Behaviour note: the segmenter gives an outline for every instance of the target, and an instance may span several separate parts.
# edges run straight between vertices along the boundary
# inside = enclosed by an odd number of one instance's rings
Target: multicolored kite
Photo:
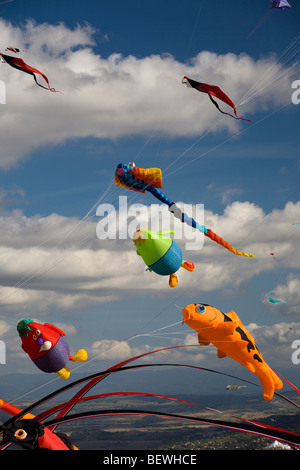
[[[9,47],[4,50],[7,51],[8,51],[16,53],[23,52],[28,52],[25,50],[21,50],[17,48],[11,47]]]
[[[145,263],[148,267],[147,270],[152,271],[163,276],[169,276],[169,286],[174,287],[177,285],[178,281],[176,273],[181,267],[190,272],[194,271],[195,267],[192,262],[183,260],[182,252],[178,244],[174,240],[164,235],[174,233],[174,231],[168,231],[156,232],[145,229],[138,229],[133,236],[133,240],[137,250],[137,254],[142,257]]]
[[[275,299],[270,297],[265,297],[272,303],[286,303],[286,301],[283,301]]]
[[[133,162],[128,165],[124,164],[118,164],[115,174],[115,185],[142,193],[148,191],[159,200],[169,206],[169,211],[173,213],[176,218],[192,227],[197,229],[209,238],[235,254],[247,257],[254,257],[254,254],[248,254],[244,252],[238,251],[211,230],[202,225],[198,224],[195,220],[184,213],[181,210],[176,204],[168,199],[160,190],[162,187],[162,174],[160,168],[153,168],[147,169],[136,167]]]
[[[59,328],[53,325],[47,323],[43,324],[37,323],[29,319],[22,319],[17,326],[17,330],[20,336],[22,342],[21,347],[26,352],[37,367],[44,372],[49,373],[56,373],[61,379],[68,379],[70,375],[70,369],[65,365],[70,361],[85,362],[87,358],[86,350],[80,349],[71,357],[69,345],[65,338],[65,333]]]
[[[75,450],[79,450],[71,444],[66,434],[52,432],[40,422],[36,420],[34,414],[28,413],[20,419],[10,421],[7,425],[2,427],[4,441],[9,441],[19,446],[25,450]],[[13,416],[16,416],[23,412],[21,409],[12,404],[0,399],[0,410],[4,411]]]
[[[207,304],[194,303],[186,306],[183,310],[183,322],[196,331],[198,335],[198,341],[200,345],[206,346],[212,343],[217,349],[218,358],[230,357],[245,367],[251,372],[257,375],[263,388],[263,396],[266,401],[273,399],[274,391],[282,388],[283,384],[280,379],[264,360],[256,346],[253,338],[242,323],[239,317],[233,310],[228,313],[224,313],[217,309]]]
[[[1,58],[1,62],[4,62],[8,64],[12,67],[29,74],[32,75],[37,85],[45,89],[49,89],[52,92],[58,92],[54,88],[50,88],[49,81],[47,77],[42,73],[38,70],[30,66],[24,62],[21,58],[17,58],[7,55],[0,53]],[[38,82],[35,74],[39,74],[43,77],[46,82],[48,86],[47,88],[39,83]]]
[[[247,121],[252,123],[252,121],[237,116],[235,106],[231,99],[217,86],[203,83],[193,80],[185,76],[182,80],[182,83],[185,83],[189,87],[193,88],[199,91],[207,94],[212,102],[217,108],[221,113],[228,115],[236,119]],[[229,113],[225,112],[220,109],[218,104],[212,97],[212,95],[222,101],[228,105],[233,109],[235,116]]]

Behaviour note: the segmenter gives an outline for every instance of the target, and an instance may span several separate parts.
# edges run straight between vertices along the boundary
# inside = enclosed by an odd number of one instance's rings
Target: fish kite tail
[[[265,366],[256,371],[256,373],[262,385],[263,389],[263,396],[266,401],[270,401],[273,397],[275,390],[280,390],[283,386],[283,384],[281,380],[273,371],[269,366]]]
[[[219,244],[230,251],[231,252],[237,255],[248,257],[254,257],[254,255],[243,252],[237,250],[227,242],[220,237],[211,230],[209,229],[207,229],[205,233],[205,237],[206,236],[212,240]]]

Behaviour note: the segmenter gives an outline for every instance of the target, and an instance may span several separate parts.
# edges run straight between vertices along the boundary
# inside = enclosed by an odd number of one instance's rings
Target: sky
[[[46,75],[57,94],[38,87],[31,76],[0,63],[0,78],[5,85],[5,104],[1,104],[0,151],[0,338],[6,345],[6,363],[0,365],[1,382],[9,396],[1,397],[16,403],[33,392],[32,377],[38,380],[40,395],[61,386],[61,380],[39,371],[22,349],[16,326],[23,317],[56,325],[64,330],[72,351],[85,347],[90,358],[83,364],[71,363],[71,376],[91,374],[137,354],[181,344],[196,344],[198,335],[186,325],[182,325],[182,308],[191,303],[207,303],[224,312],[235,311],[253,336],[266,361],[299,387],[300,365],[292,361],[293,343],[300,339],[300,261],[299,246],[300,196],[299,120],[300,104],[299,32],[300,4],[291,0],[292,10],[270,10],[268,0],[226,2],[222,0],[196,1],[167,0],[147,2],[113,0],[109,2],[54,0],[49,4],[35,0],[14,0],[0,4],[1,54],[10,46],[25,50],[16,55]],[[186,241],[195,234],[187,228],[182,237],[182,227],[151,195],[134,193],[114,185],[114,174],[117,164],[131,162],[143,168],[162,168],[164,194],[180,205],[203,206],[203,223],[239,250],[254,254],[254,258],[236,256],[207,238],[199,249],[187,249]],[[129,235],[131,228],[156,222],[161,230],[168,230],[174,222],[176,240],[184,252],[184,258],[195,263],[195,271],[191,273],[179,269],[176,289],[169,288],[167,277],[148,272]],[[169,351],[151,356],[151,361],[190,363],[229,372],[254,380],[252,375],[230,359],[218,359],[214,347]],[[207,96],[181,84],[184,76],[220,87],[235,103],[238,115],[253,122],[237,120],[219,112]],[[98,215],[110,204],[128,237],[121,239],[119,229],[103,240],[98,236],[107,220]],[[190,386],[205,394],[212,390],[209,381],[200,386],[201,377],[192,376]],[[22,372],[22,394],[14,386]],[[159,374],[158,393],[167,389]],[[127,216],[120,204],[125,196],[129,211]],[[266,300],[268,296],[287,302],[274,304]],[[232,114],[232,109],[219,101],[221,109]],[[214,381],[213,390],[219,392],[218,383]],[[133,204],[144,205],[140,211]]]

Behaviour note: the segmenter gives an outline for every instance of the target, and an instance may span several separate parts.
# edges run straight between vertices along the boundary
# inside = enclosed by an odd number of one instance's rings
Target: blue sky
[[[267,0],[225,2],[221,0],[202,1],[100,2],[89,0],[40,2],[16,0],[0,6],[1,36],[1,53],[8,45],[28,50],[19,57],[47,75],[51,85],[63,93],[54,94],[37,87],[31,77],[0,63],[1,78],[6,83],[6,105],[1,105],[0,186],[0,207],[2,272],[0,276],[0,336],[7,345],[7,364],[0,366],[0,375],[28,373],[27,392],[31,391],[30,374],[38,375],[47,393],[49,377],[38,371],[21,349],[15,325],[23,316],[59,325],[67,332],[73,350],[85,346],[91,359],[85,366],[74,370],[84,375],[111,365],[138,352],[194,340],[193,331],[181,325],[182,316],[178,307],[200,301],[211,304],[223,311],[235,310],[245,325],[249,326],[266,360],[299,383],[299,366],[291,362],[291,343],[300,335],[299,316],[300,312],[299,231],[292,223],[300,221],[299,105],[292,103],[292,82],[300,80],[299,57],[299,29],[300,7],[295,1],[291,10],[270,11]],[[178,272],[179,285],[171,290],[166,279],[145,272],[142,260],[137,257],[131,240],[98,240],[96,209],[100,203],[113,204],[118,210],[118,197],[127,195],[130,203],[155,204],[150,195],[132,195],[112,185],[117,163],[131,161],[142,167],[159,167],[163,170],[164,192],[171,199],[188,204],[204,204],[206,225],[239,249],[255,253],[255,259],[236,257],[211,241],[206,241],[202,250],[184,254],[197,265],[194,273]],[[180,84],[184,75],[208,83],[219,85],[235,102],[238,114],[254,122],[237,121],[219,113],[207,97]],[[214,351],[168,355],[165,360],[198,363],[243,375],[244,371],[230,361],[220,363]],[[264,297],[270,293],[287,301],[281,305],[269,304]],[[155,330],[169,334],[149,335]],[[279,263],[269,255],[275,251]]]

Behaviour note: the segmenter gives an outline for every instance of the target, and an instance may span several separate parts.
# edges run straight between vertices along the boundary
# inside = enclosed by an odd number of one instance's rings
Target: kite
[[[194,264],[183,260],[182,252],[179,246],[170,238],[164,235],[174,233],[174,231],[166,231],[156,232],[145,229],[138,229],[133,236],[134,243],[137,248],[137,254],[141,256],[147,266],[149,271],[153,271],[161,276],[169,275],[169,283],[170,287],[174,287],[177,285],[178,281],[176,274],[180,267],[182,267],[190,272],[194,271]]]
[[[79,450],[74,446],[73,446],[65,433],[53,433],[39,421],[35,420],[35,416],[30,413],[24,415],[21,419],[7,423],[7,425],[3,426],[3,439],[18,445],[25,450],[35,450],[39,449],[56,450]],[[21,409],[5,401],[0,399],[0,410],[4,411],[13,416],[23,413]]]
[[[273,256],[274,259],[278,262],[280,261],[275,257],[275,253],[271,252],[270,255]]]
[[[70,375],[70,369],[66,365],[69,360],[75,362],[83,362],[87,360],[87,354],[84,349],[80,349],[72,356],[70,356],[70,349],[68,344],[64,337],[65,333],[60,329],[53,325],[45,323],[44,325],[34,322],[29,319],[23,319],[18,323],[17,327],[22,343],[22,349],[26,352],[37,367],[44,372],[49,373],[55,372],[61,379],[68,379]]]
[[[110,368],[79,379],[62,387],[37,401],[18,413],[19,409],[0,399],[0,409],[14,416],[0,426],[0,450],[4,450],[13,442],[8,439],[1,439],[1,435],[12,423],[22,419],[34,419],[38,422],[42,422],[44,427],[53,432],[58,425],[62,423],[94,417],[124,415],[149,415],[166,418],[189,420],[200,423],[204,423],[254,434],[290,443],[300,448],[300,435],[262,423],[230,415],[230,420],[218,420],[199,417],[132,409],[105,409],[89,410],[79,413],[68,414],[77,404],[107,397],[121,395],[152,396],[186,403],[225,415],[224,412],[174,397],[156,394],[132,392],[117,392],[105,393],[89,396],[85,396],[93,387],[112,374],[125,372],[129,370],[137,370],[152,367],[161,367],[165,365],[168,369],[172,366],[210,372],[233,378],[257,387],[258,385],[247,380],[227,374],[223,372],[196,366],[181,364],[150,364],[128,365],[129,363],[153,354],[168,350],[182,348],[199,347],[199,345],[179,345],[151,351],[126,359]],[[45,403],[83,384],[85,384],[67,402],[54,405],[50,408],[45,407]],[[281,394],[274,393],[299,409],[299,405]],[[42,405],[44,410],[33,416],[32,411]],[[47,419],[55,413],[57,413],[54,419],[50,420]],[[232,418],[239,421],[233,423]]]
[[[160,168],[153,168],[147,169],[136,167],[133,162],[128,165],[124,164],[118,164],[115,174],[115,185],[124,188],[138,192],[144,193],[147,191],[163,203],[168,205],[169,211],[173,213],[176,218],[192,227],[197,229],[207,237],[219,244],[234,254],[247,257],[254,257],[254,255],[239,251],[230,245],[210,229],[208,229],[204,226],[199,224],[193,219],[186,214],[182,212],[180,208],[173,202],[168,199],[160,190],[162,187],[162,174]]]
[[[281,380],[265,362],[255,344],[254,340],[243,324],[238,316],[233,310],[226,314],[207,304],[189,304],[183,310],[183,323],[185,323],[198,333],[198,341],[200,345],[208,345],[211,343],[217,347],[217,352],[219,359],[228,356],[247,368],[251,372],[257,375],[261,383],[263,390],[263,396],[266,401],[272,400],[275,389],[278,390],[282,388],[283,384]]]
[[[286,303],[286,301],[283,301],[275,299],[270,297],[265,297],[272,303]]]
[[[16,53],[23,52],[28,52],[25,50],[21,50],[17,48],[11,47],[9,47],[4,50],[7,51],[8,51]]]
[[[231,385],[227,385],[226,390],[232,390],[237,391],[241,389],[242,388],[246,388],[246,386]]]
[[[6,63],[10,65],[12,67],[29,74],[32,75],[37,85],[45,89],[49,89],[52,92],[58,92],[54,88],[50,88],[50,86],[48,78],[42,73],[38,70],[30,66],[24,62],[21,58],[17,58],[0,53],[1,59],[1,61]],[[36,74],[40,74],[44,79],[49,87],[46,87],[37,82]]]
[[[291,7],[291,5],[286,1],[288,0],[271,0],[270,5],[271,8],[277,8],[282,10],[286,9],[290,9]]]
[[[235,119],[247,121],[253,123],[250,120],[237,116],[236,109],[234,104],[230,98],[217,86],[199,82],[184,76],[182,83],[188,87],[193,88],[199,91],[207,94],[212,102],[221,113],[228,115]],[[235,116],[229,113],[225,112],[221,110],[218,104],[212,97],[212,96],[216,97],[228,105],[233,109]]]

